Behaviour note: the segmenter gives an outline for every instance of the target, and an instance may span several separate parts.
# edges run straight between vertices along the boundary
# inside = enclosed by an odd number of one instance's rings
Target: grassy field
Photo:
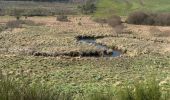
[[[123,21],[126,18],[126,15],[133,11],[140,10],[159,12],[168,12],[170,9],[168,0],[162,0],[148,1],[144,0],[143,5],[136,0],[132,1],[128,4],[121,0],[114,0],[112,4],[110,0],[102,0],[98,4],[99,8],[94,16],[94,17],[82,15],[68,15],[68,21],[66,22],[57,21],[55,16],[47,16],[21,17],[18,22],[14,16],[0,16],[0,99],[9,100],[17,100],[23,98],[26,100],[48,100],[49,98],[52,100],[126,100],[169,100],[169,96],[164,99],[164,95],[170,95],[166,92],[170,91],[170,26],[158,26],[138,25],[134,25],[123,23],[124,28],[121,33],[117,33],[116,29],[106,24],[93,21],[93,18],[98,17],[106,17],[111,15],[110,11],[114,11],[116,13],[125,17],[122,17]],[[25,9],[25,7],[32,9],[37,9],[42,8],[48,10],[48,11],[68,9],[72,11],[77,11],[75,4],[49,3],[24,2],[0,1],[0,8],[8,11],[14,9]],[[77,56],[73,57],[74,53],[93,53],[97,51],[102,52],[102,49],[97,48],[96,46],[92,44],[82,43],[78,42],[77,37],[88,37],[95,38],[97,43],[108,47],[112,50],[118,50],[123,53],[117,57],[101,57],[103,56],[95,57],[93,56],[89,57]],[[17,22],[23,23],[18,26]],[[154,82],[150,81],[155,78]],[[53,96],[56,99],[52,99]]]
[[[118,86],[133,85],[137,81],[143,81],[150,77],[156,77],[160,84],[162,90],[166,91],[170,89],[170,67],[170,54],[169,50],[170,46],[169,37],[157,37],[149,30],[153,28],[157,28],[162,31],[158,34],[162,34],[169,29],[169,27],[128,25],[123,34],[116,34],[112,28],[107,25],[102,25],[94,22],[87,16],[83,16],[79,17],[75,16],[69,16],[69,22],[59,22],[55,20],[55,17],[29,17],[28,20],[32,20],[37,23],[41,22],[41,26],[34,26],[24,25],[20,28],[16,28],[12,30],[7,29],[7,30],[1,32],[0,37],[0,67],[3,74],[13,78],[17,81],[21,82],[24,80],[31,84],[38,82],[53,87],[58,86],[62,91],[85,92],[92,91],[97,89],[101,90],[105,87],[110,86]],[[111,57],[97,57],[99,58],[91,57],[71,57],[67,56],[49,57],[36,57],[30,54],[31,51],[43,52],[52,53],[59,52],[86,51],[97,50],[97,48],[92,45],[86,44],[81,44],[77,42],[75,36],[85,36],[103,36],[106,38],[98,39],[97,38],[97,42],[123,51],[126,50],[127,52],[120,57],[113,58]],[[1,21],[3,24],[14,18],[10,17],[6,19],[3,17]],[[81,21],[81,25],[77,24]]]
[[[99,0],[98,4],[97,2],[98,9],[94,16],[97,17],[106,17],[110,16],[111,13],[116,14],[118,14],[122,16],[125,16],[134,11],[138,11],[139,10],[144,11],[161,12],[169,12],[170,10],[169,4],[170,2],[169,0],[141,0],[142,1],[143,1],[142,3],[138,1],[140,1],[140,0],[128,0],[130,1],[126,0]]]

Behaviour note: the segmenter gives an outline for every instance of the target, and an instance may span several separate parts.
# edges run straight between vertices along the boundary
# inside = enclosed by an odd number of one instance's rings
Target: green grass
[[[65,92],[61,90],[58,88],[49,88],[49,86],[43,85],[39,82],[36,83],[31,85],[26,82],[28,81],[24,81],[21,85],[21,82],[20,84],[16,81],[8,77],[1,75],[0,82],[0,99],[3,100],[48,100],[93,100],[168,100],[169,98],[169,93],[170,91],[163,92],[160,88],[159,83],[154,79],[155,80],[150,80],[146,82],[137,83],[135,86],[136,87],[130,87],[124,86],[124,88],[122,87],[106,87],[109,89],[100,91],[99,89],[93,91],[83,92],[75,92],[69,91]]]
[[[151,41],[147,41],[125,37],[117,37],[103,38],[104,43],[110,43],[111,46],[118,45],[125,47],[129,51],[141,51],[145,49],[150,51],[156,51],[154,53],[146,52],[146,54],[140,53],[132,57],[126,56],[115,58],[88,58],[56,57],[37,57],[27,54],[30,50],[36,50],[40,52],[68,52],[76,50],[81,51],[86,51],[96,49],[92,45],[80,44],[76,42],[75,36],[83,34],[84,35],[97,36],[106,35],[105,32],[101,33],[94,32],[92,33],[64,32],[58,29],[63,28],[53,27],[48,27],[41,25],[43,26],[23,26],[24,31],[15,32],[15,33],[7,31],[1,32],[0,37],[0,49],[1,47],[0,56],[0,67],[3,71],[3,73],[8,74],[12,77],[17,80],[26,79],[24,80],[29,80],[30,83],[42,82],[43,84],[47,84],[51,86],[59,86],[67,92],[68,88],[74,91],[91,90],[94,86],[94,90],[98,88],[102,88],[103,86],[122,85],[127,84],[131,85],[134,83],[134,79],[139,80],[144,80],[145,77],[150,77],[153,73],[160,82],[165,81],[162,85],[165,89],[165,90],[170,88],[169,79],[170,70],[169,68],[170,62],[170,57],[168,53],[164,54],[159,54],[160,51],[155,50],[156,47],[159,47],[158,44]],[[167,45],[163,43],[162,45]]]
[[[66,91],[67,91],[68,88],[74,91],[91,90],[91,88],[96,89],[96,87],[101,88],[102,86],[123,85],[127,84],[131,85],[135,83],[135,80],[145,80],[145,77],[151,77],[153,73],[160,82],[165,81],[161,86],[163,86],[164,90],[168,90],[170,85],[169,82],[168,78],[169,72],[168,67],[169,69],[169,61],[170,59],[164,56],[147,56],[147,55],[139,57],[129,58],[123,58],[108,60],[103,58],[98,60],[96,59],[81,60],[62,58],[64,59],[58,59],[50,57],[46,58],[42,57],[38,57],[26,56],[28,57],[20,56],[13,56],[15,57],[9,56],[9,57],[2,55],[0,58],[0,66],[3,70],[3,73],[10,75],[10,76],[19,81],[22,81],[22,79],[27,80],[31,83],[41,82],[41,83],[50,85],[51,86],[59,86]]]
[[[27,98],[39,99],[53,97],[60,98],[67,97],[72,98],[77,98],[76,100],[89,97],[87,100],[96,100],[105,99],[116,100],[113,98],[118,98],[121,100],[125,100],[131,98],[136,98],[133,100],[140,100],[145,94],[147,98],[159,98],[155,100],[166,97],[166,91],[170,90],[170,81],[169,77],[170,73],[170,56],[168,52],[164,54],[161,51],[162,45],[168,45],[168,42],[159,43],[151,41],[153,37],[147,37],[148,39],[141,37],[143,39],[138,39],[136,33],[128,34],[120,34],[119,33],[120,37],[108,37],[101,39],[96,40],[103,43],[106,43],[110,47],[117,45],[120,45],[120,47],[125,47],[129,51],[133,50],[139,52],[145,49],[151,51],[155,51],[151,53],[149,52],[140,53],[136,55],[131,57],[126,54],[121,57],[115,58],[108,58],[102,57],[96,58],[66,57],[62,56],[56,57],[45,57],[41,56],[37,57],[27,54],[30,50],[35,50],[45,52],[62,52],[66,51],[69,52],[73,50],[84,50],[84,51],[88,50],[97,49],[90,45],[82,44],[77,43],[75,38],[77,35],[98,36],[107,36],[107,27],[91,26],[88,28],[90,24],[86,24],[87,20],[83,21],[83,17],[81,21],[83,23],[82,26],[76,26],[77,22],[71,21],[73,22],[64,23],[58,22],[53,26],[44,26],[46,25],[35,26],[23,25],[23,27],[17,31],[14,30],[10,31],[7,30],[0,33],[0,68],[3,74],[8,76],[10,80],[5,81],[1,81],[3,85],[2,91],[13,91],[11,92],[0,92],[1,93],[7,93],[0,96],[3,98],[8,98],[8,94],[10,98],[15,98],[16,95],[21,95],[19,97],[25,96]],[[154,76],[159,83],[159,88],[158,83],[154,82],[155,84],[150,83],[146,82],[146,85],[140,84],[136,86],[136,81],[144,81],[153,76]],[[66,29],[71,26],[74,28],[71,28],[76,30],[68,30]],[[73,23],[69,26],[67,26],[68,23]],[[138,90],[134,92],[134,88]],[[61,27],[56,25],[61,24]],[[77,30],[83,30],[82,32]],[[156,94],[159,97],[155,97]],[[165,38],[159,38],[162,39],[167,39]]]
[[[98,9],[95,15],[94,13],[95,18],[96,17],[107,17],[111,15],[112,14],[117,14],[123,16],[125,16],[134,11],[141,10],[145,11],[160,12],[169,12],[170,10],[170,5],[169,7],[170,1],[168,0],[142,0],[144,1],[144,5],[141,5],[139,2],[139,0],[129,0],[130,2],[128,5],[125,1],[124,3],[125,0],[99,0],[98,4],[97,2]]]

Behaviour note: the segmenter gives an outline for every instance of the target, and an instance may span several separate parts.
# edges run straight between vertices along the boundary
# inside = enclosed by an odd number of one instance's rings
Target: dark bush
[[[145,20],[146,22],[147,17],[148,19],[148,14],[147,14],[143,12],[135,12],[131,14],[128,16],[127,22],[133,24],[142,24]]]
[[[135,12],[129,15],[127,21],[127,23],[131,24],[144,25],[156,25],[165,26],[169,26],[170,24],[170,13],[151,13],[143,12],[139,11],[141,12]]]
[[[110,26],[115,27],[122,24],[121,17],[116,15],[111,16],[110,18],[108,18],[107,22]]]
[[[157,14],[157,16],[155,18],[155,23],[156,25],[169,26],[170,24],[170,13],[164,13],[162,14]]]
[[[110,18],[108,18],[107,22],[113,29],[114,27],[115,32],[118,33],[122,33],[123,29],[124,29],[124,25],[122,24],[121,17],[116,15],[111,16]]]
[[[65,15],[58,15],[57,18],[58,21],[66,21],[64,22],[69,21],[67,16]]]

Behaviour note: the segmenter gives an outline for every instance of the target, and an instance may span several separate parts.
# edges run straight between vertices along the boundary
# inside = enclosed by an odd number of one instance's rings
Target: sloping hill
[[[130,13],[131,12],[138,10],[146,11],[161,12],[170,12],[170,0],[98,0],[97,4],[98,8],[97,12],[96,12],[95,16],[99,17],[104,16],[104,17],[108,16],[114,12],[115,13],[121,15],[126,15]]]

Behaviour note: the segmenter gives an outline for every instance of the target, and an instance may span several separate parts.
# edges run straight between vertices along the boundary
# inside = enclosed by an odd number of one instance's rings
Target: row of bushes
[[[170,24],[170,13],[152,13],[139,11],[137,12],[132,13],[128,16],[127,23],[131,24],[144,25],[156,25],[165,26],[169,26]]]
[[[111,88],[109,89],[103,91],[103,93],[100,89],[100,91],[96,90],[92,92],[85,92],[87,93],[81,92],[82,93],[76,92],[65,92],[56,88],[51,88],[48,86],[43,85],[40,83],[35,83],[31,85],[25,81],[21,83],[17,82],[13,79],[12,78],[2,77],[1,75],[0,82],[0,100],[169,100],[170,98],[168,97],[169,95],[168,91],[165,92],[161,91],[160,86],[159,86],[157,81],[153,80],[147,82],[149,83],[140,83],[136,84],[134,88],[125,86],[124,88],[120,87],[115,87],[115,89],[110,89],[112,88],[108,87],[107,88]]]
[[[41,52],[35,51],[25,52],[28,54],[35,56],[51,57],[63,56],[76,57],[99,57],[108,56],[112,56],[112,50],[88,50],[86,51],[77,51],[63,52]]]
[[[47,8],[49,9],[45,8],[34,8],[30,9],[32,8],[26,9],[27,8],[23,9],[22,8],[18,9],[11,9],[13,8],[9,9],[11,8],[7,9],[4,9],[0,8],[0,16],[8,15],[12,16],[16,16],[14,15],[19,14],[23,16],[51,16],[58,15],[62,12],[63,12],[68,15],[73,15],[77,14],[77,11],[76,10],[68,9],[70,8],[66,9],[57,9],[53,8],[55,9],[49,8],[51,9]]]

